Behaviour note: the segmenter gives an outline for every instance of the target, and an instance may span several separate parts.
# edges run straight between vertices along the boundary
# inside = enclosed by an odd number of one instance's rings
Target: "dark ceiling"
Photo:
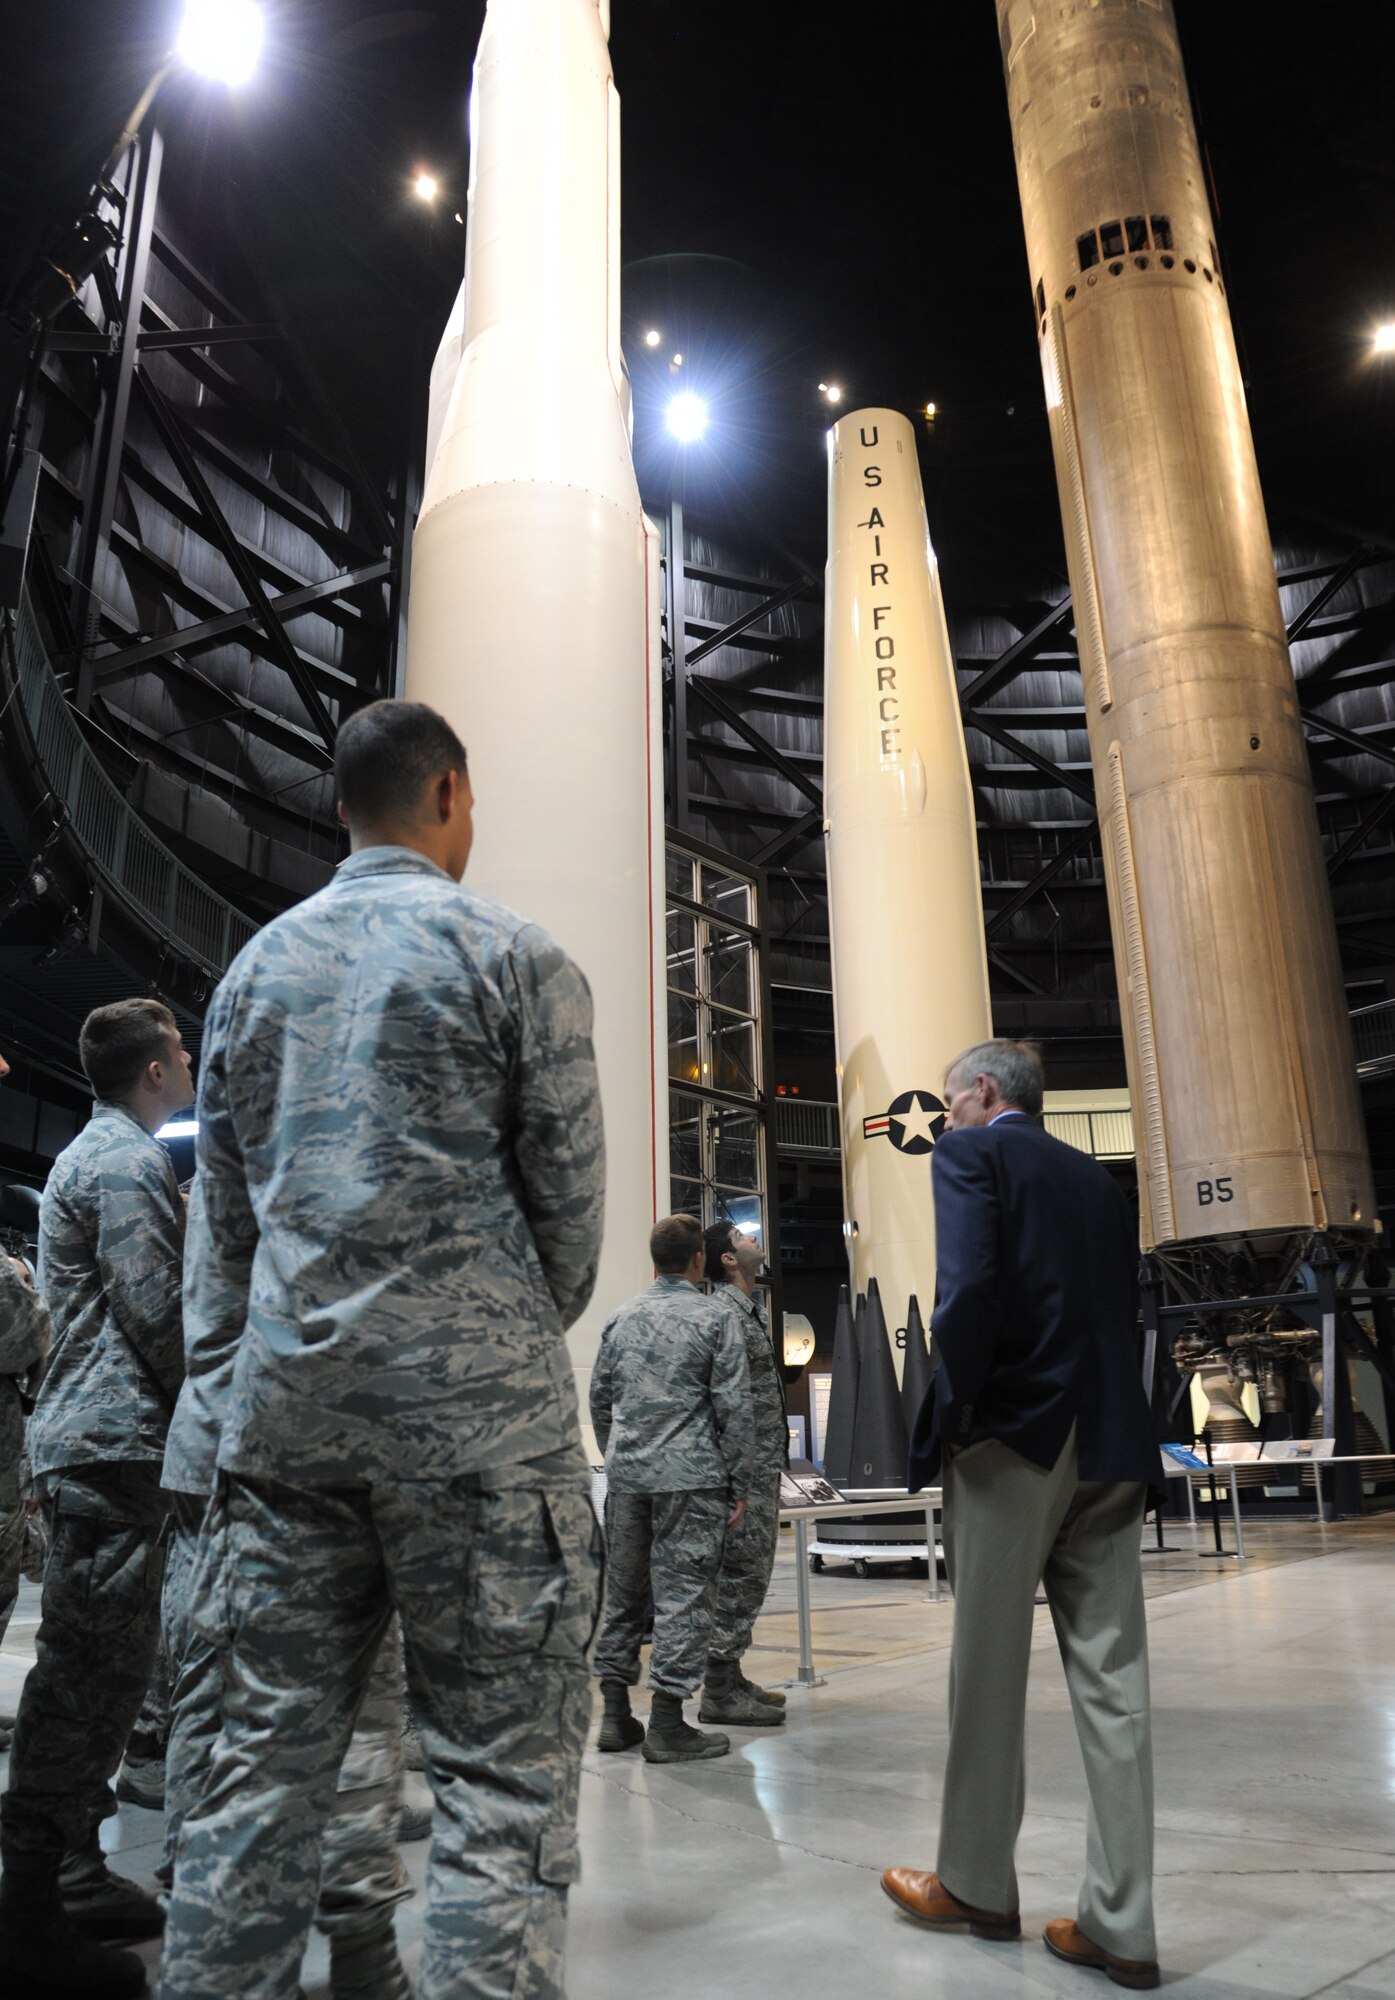
[[[819,559],[822,499],[820,379],[838,378],[852,401],[940,407],[928,478],[937,541],[963,544],[966,563],[996,547],[1059,566],[1059,537],[992,0],[940,4],[614,0],[612,46],[624,117],[624,239],[628,322],[660,315],[713,397],[714,433],[686,467],[690,503],[750,512]],[[213,209],[253,245],[279,314],[294,324],[357,425],[366,455],[390,461],[416,357],[432,349],[462,265],[467,93],[483,0],[427,7],[370,0],[270,0],[268,46],[258,77],[235,96],[176,74],[159,107],[189,221]],[[1177,0],[1271,511],[1320,513],[1390,532],[1392,373],[1366,356],[1372,323],[1395,314],[1395,9],[1374,0],[1336,0],[1304,14],[1239,0]],[[8,0],[0,127],[0,228],[10,271],[49,224],[71,213],[173,30],[178,0]],[[634,353],[641,470],[662,485],[643,357]],[[438,172],[444,190],[431,218],[409,191],[418,164]],[[967,583],[945,562],[947,593]]]

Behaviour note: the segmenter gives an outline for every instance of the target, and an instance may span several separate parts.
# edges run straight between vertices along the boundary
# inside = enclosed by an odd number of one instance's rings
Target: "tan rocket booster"
[[[910,1294],[916,1293],[927,1316],[934,1292],[934,1227],[928,1158],[942,1125],[941,1082],[947,1063],[963,1048],[992,1034],[973,800],[951,656],[911,425],[894,410],[868,409],[848,414],[829,433],[829,536],[825,632],[825,826],[848,1250],[855,1292],[877,1278],[892,1330],[904,1324]]]
[[[1131,0],[1105,7],[996,0],[1070,570],[1139,1148],[1143,1244],[1263,1231],[1372,1226],[1373,1197],[1330,901],[1255,457],[1170,0]]]

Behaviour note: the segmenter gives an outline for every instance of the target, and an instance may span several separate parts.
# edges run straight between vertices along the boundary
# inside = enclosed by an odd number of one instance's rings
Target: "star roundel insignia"
[[[944,1131],[946,1124],[946,1108],[938,1097],[925,1090],[913,1090],[901,1094],[891,1102],[887,1114],[887,1133],[893,1145],[902,1152],[913,1156],[929,1153]]]

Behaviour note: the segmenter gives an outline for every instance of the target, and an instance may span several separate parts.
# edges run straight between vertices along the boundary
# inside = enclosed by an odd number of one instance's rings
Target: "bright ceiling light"
[[[675,352],[672,357],[670,366],[675,369],[683,367],[684,358],[682,352]]]
[[[186,0],[177,45],[177,53],[187,65],[206,77],[231,85],[243,84],[253,75],[261,50],[264,28],[261,8],[252,0]]]
[[[1379,354],[1395,353],[1395,322],[1387,322],[1376,329],[1373,338],[1373,350]]]
[[[684,444],[698,441],[705,433],[708,420],[707,405],[700,396],[686,391],[674,396],[667,408],[667,425],[674,438]]]
[[[836,384],[821,385],[824,394],[829,404],[836,404],[841,401],[843,393],[841,386]]]
[[[154,1134],[157,1139],[170,1140],[197,1136],[199,1128],[197,1120],[191,1117],[169,1121]]]
[[[644,336],[644,344],[651,349],[657,348],[661,344],[662,334],[658,329],[649,329]]]
[[[436,177],[429,172],[423,171],[416,176],[414,183],[414,191],[419,198],[427,202],[433,201],[439,190],[439,183]]]
[[[925,409],[925,417],[930,421],[934,421],[936,414],[936,405],[933,401],[926,404]]]

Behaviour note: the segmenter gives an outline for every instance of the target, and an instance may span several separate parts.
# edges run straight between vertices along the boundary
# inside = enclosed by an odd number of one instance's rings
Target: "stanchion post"
[[[1209,1487],[1215,1545],[1214,1550],[1201,1552],[1202,1559],[1234,1559],[1237,1552],[1224,1550],[1221,1524],[1220,1505],[1215,1485],[1214,1464],[1211,1433],[1209,1427],[1201,1433],[1201,1441],[1205,1449],[1209,1478]],[[1231,1490],[1234,1495],[1234,1467],[1230,1471]]]
[[[812,1648],[808,1542],[808,1522],[805,1516],[796,1516],[794,1520],[796,1552],[796,1590],[800,1654],[797,1680],[802,1685],[813,1686],[822,1684],[815,1671]]]

